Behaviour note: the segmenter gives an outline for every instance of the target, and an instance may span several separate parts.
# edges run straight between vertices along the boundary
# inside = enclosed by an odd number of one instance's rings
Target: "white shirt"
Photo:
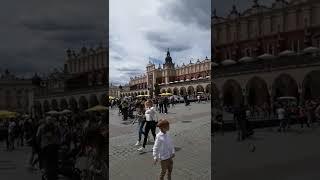
[[[157,121],[157,117],[156,112],[154,107],[150,107],[152,108],[146,108],[145,114],[146,120],[147,121]]]
[[[11,121],[9,124],[8,133],[12,133],[14,128],[15,128],[16,124],[14,121]]]
[[[167,159],[171,158],[175,151],[172,139],[170,137],[167,133],[165,135],[164,133],[160,131],[156,136],[156,139],[153,148],[153,155],[154,159],[166,160]]]
[[[283,108],[279,108],[277,111],[278,115],[278,119],[281,119],[279,120],[284,119],[284,115],[285,111]]]
[[[250,115],[250,110],[246,110],[246,117],[249,117]]]

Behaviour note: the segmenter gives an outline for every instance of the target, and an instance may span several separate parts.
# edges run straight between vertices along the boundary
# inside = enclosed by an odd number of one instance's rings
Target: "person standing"
[[[170,128],[169,123],[166,119],[161,119],[157,125],[158,128],[159,126],[160,132],[157,134],[156,139],[153,148],[153,152],[154,166],[159,160],[161,167],[160,180],[164,180],[164,178],[167,172],[167,180],[171,180],[171,176],[173,168],[173,159],[175,156],[175,150],[173,142],[171,138],[168,134],[167,132],[168,132]]]
[[[163,97],[160,97],[159,100],[159,105],[160,113],[163,113],[164,111],[164,101]]]
[[[52,117],[47,117],[45,123],[41,126],[39,128],[37,132],[37,138],[40,143],[41,153],[41,167],[42,165],[46,176],[48,180],[55,180],[57,179],[58,163],[58,151],[60,143],[60,133],[59,128]]]
[[[123,118],[124,121],[128,120],[128,115],[129,105],[127,101],[128,100],[124,100],[122,104],[122,108]]]
[[[6,148],[8,152],[10,149],[9,132],[8,133],[9,125],[10,123],[8,119],[6,119],[4,125],[5,130],[6,128],[5,136],[6,134],[5,138],[6,136]]]
[[[142,147],[138,149],[138,151],[143,152],[145,151],[145,148],[148,138],[149,131],[151,130],[153,136],[155,141],[156,136],[156,132],[157,118],[158,118],[154,107],[152,101],[148,100],[145,104],[145,111],[146,123],[144,133],[144,138],[143,145]]]
[[[9,150],[14,150],[15,146],[14,147],[15,143],[16,129],[16,124],[14,120],[15,119],[11,119],[8,126],[8,132],[9,146]]]
[[[168,97],[164,97],[164,104],[163,102],[164,106],[164,113],[167,114],[168,112],[169,101]]]
[[[307,120],[305,109],[304,107],[300,106],[299,109],[299,119],[301,127],[302,128],[303,128],[305,123],[306,123],[307,127],[311,127],[310,126]]]
[[[320,123],[319,119],[320,121],[320,107],[319,103],[317,107],[316,107],[314,112],[316,119],[317,122]]]
[[[286,125],[285,120],[285,109],[280,105],[278,109],[277,110],[278,119],[280,122],[279,126],[279,130],[278,130],[279,132],[284,131],[285,131],[285,125],[286,127],[285,123]]]
[[[173,108],[175,104],[175,100],[174,96],[171,96],[170,100],[171,102],[171,107]]]

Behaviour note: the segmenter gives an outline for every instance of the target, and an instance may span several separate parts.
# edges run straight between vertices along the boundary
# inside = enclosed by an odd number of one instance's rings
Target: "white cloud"
[[[162,60],[164,61],[166,54],[166,49],[170,47],[173,60],[176,64],[187,63],[191,58],[195,59],[209,57],[210,55],[210,38],[211,40],[210,28],[205,29],[203,25],[203,19],[198,25],[197,18],[192,19],[195,22],[185,22],[185,19],[178,18],[181,14],[172,14],[175,13],[173,4],[177,3],[181,3],[174,0],[159,1],[157,0],[138,0],[134,1],[128,0],[110,0],[110,24],[109,29],[111,38],[110,39],[110,82],[116,82],[127,83],[130,75],[138,73],[144,73],[146,64],[148,63],[150,57]],[[208,14],[208,25],[210,22],[210,10],[202,10]],[[133,71],[119,71],[124,68],[133,69]],[[202,4],[206,2],[210,8],[210,2],[207,0],[202,0]],[[167,19],[170,14],[176,18]],[[186,5],[185,8],[193,7]],[[168,8],[168,12],[164,11]],[[202,5],[201,7],[207,7]]]

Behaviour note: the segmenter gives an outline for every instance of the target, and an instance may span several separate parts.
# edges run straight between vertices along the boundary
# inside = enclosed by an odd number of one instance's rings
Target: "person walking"
[[[136,146],[142,145],[141,144],[142,134],[143,136],[144,132],[143,129],[146,121],[145,118],[145,111],[144,106],[143,104],[139,104],[138,107],[138,115],[137,113],[138,123],[139,123],[138,126],[139,130],[138,128],[138,140],[135,145]]]
[[[158,126],[160,130],[156,137],[156,139],[153,148],[153,153],[154,165],[156,165],[158,161],[160,161],[161,169],[159,180],[164,180],[164,178],[167,172],[167,180],[171,180],[171,176],[173,168],[173,159],[175,156],[175,150],[173,142],[171,138],[168,134],[167,132],[168,132],[170,128],[169,123],[166,119],[161,119],[157,125]]]
[[[153,136],[155,141],[156,136],[156,132],[157,118],[158,118],[154,107],[152,101],[148,100],[145,104],[145,111],[146,123],[144,133],[144,139],[142,147],[138,149],[138,151],[143,152],[145,151],[145,148],[148,138],[149,131],[151,130]]]

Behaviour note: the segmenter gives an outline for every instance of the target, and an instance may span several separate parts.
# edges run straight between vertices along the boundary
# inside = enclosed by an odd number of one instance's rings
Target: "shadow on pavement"
[[[177,147],[175,147],[175,151],[177,152],[181,150],[183,148]]]

